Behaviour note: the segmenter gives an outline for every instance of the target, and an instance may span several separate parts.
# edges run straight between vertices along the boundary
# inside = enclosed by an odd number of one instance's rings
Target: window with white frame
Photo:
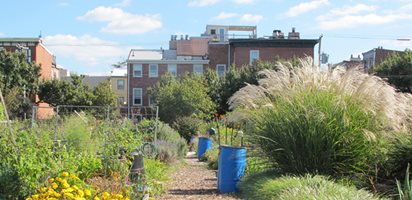
[[[201,64],[196,64],[194,65],[193,66],[193,72],[199,74],[203,74],[203,65]]]
[[[142,88],[133,88],[133,105],[142,105]]]
[[[250,60],[249,64],[251,65],[252,64],[257,60],[259,59],[259,50],[250,50]]]
[[[156,64],[150,64],[149,67],[149,77],[158,77],[158,65]]]
[[[177,74],[177,65],[175,64],[168,64],[168,72],[174,76],[178,75]]]
[[[117,81],[117,90],[124,90],[125,86],[125,80],[121,79],[120,79],[118,80]]]
[[[216,70],[219,77],[223,77],[225,75],[226,69],[226,65],[224,64],[217,64],[216,66]]]
[[[133,77],[142,77],[142,64],[133,64]]]

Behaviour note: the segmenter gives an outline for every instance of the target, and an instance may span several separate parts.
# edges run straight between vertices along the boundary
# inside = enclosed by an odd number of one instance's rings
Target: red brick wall
[[[219,64],[226,64],[227,67],[228,65],[228,44],[209,44],[209,48],[208,48],[210,63],[210,67],[212,70],[216,70],[216,65]]]
[[[47,80],[51,80],[52,78],[52,73],[53,57],[43,46],[39,45],[36,46],[35,54],[31,55],[35,57],[35,62],[41,66],[41,79]]]
[[[231,53],[232,57],[231,59],[231,63],[237,66],[248,65],[250,60],[250,50],[259,50],[259,56],[260,60],[269,61],[275,61],[277,58],[286,59],[286,60],[291,59],[294,57],[302,58],[308,56],[313,58],[314,54],[313,48],[299,48],[281,47],[277,48],[271,47],[261,47],[257,48],[251,47],[231,47]]]

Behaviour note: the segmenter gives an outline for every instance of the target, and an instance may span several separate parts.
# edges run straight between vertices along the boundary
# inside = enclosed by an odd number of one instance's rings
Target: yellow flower
[[[32,194],[32,198],[35,200],[39,198],[39,195],[37,194],[33,195]]]
[[[78,196],[83,197],[84,196],[84,192],[82,190],[78,190],[77,192]]]
[[[93,200],[100,200],[100,198],[96,196],[96,198],[95,196]]]
[[[65,189],[70,187],[71,186],[67,183],[64,183],[63,185],[63,189],[64,187]]]
[[[74,188],[72,189],[79,190],[79,188],[75,185],[71,187]]]
[[[32,200],[32,198],[28,197],[30,198],[26,198],[26,200]]]
[[[54,189],[58,188],[58,184],[54,183],[53,184],[52,182],[51,187]]]
[[[51,182],[54,182],[55,179],[54,178],[50,178],[49,181],[49,182],[53,183]]]
[[[69,173],[67,172],[62,172],[62,176],[64,177],[68,177],[69,175]]]
[[[86,196],[91,196],[91,191],[87,189],[84,191],[84,192]]]
[[[45,193],[47,190],[47,188],[46,187],[42,187],[40,190],[41,193]]]
[[[63,180],[59,177],[56,177],[56,180],[60,182]]]
[[[74,195],[71,193],[64,193],[63,196],[67,197],[74,198]]]

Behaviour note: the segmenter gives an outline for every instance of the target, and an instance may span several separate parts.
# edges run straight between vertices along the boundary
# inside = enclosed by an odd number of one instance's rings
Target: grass
[[[314,199],[319,200],[328,200],[332,199],[337,200],[345,200],[349,199],[354,200],[374,200],[385,199],[383,198],[377,197],[364,190],[359,190],[352,186],[345,185],[336,183],[322,176],[314,176],[308,175],[297,177],[283,176],[279,178],[277,171],[268,171],[259,173],[245,177],[240,183],[239,186],[241,192],[240,194],[243,199],[267,200],[271,199],[282,200],[310,200]]]

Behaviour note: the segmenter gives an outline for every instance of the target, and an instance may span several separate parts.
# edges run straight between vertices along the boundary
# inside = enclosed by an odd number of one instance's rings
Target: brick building
[[[339,63],[333,65],[333,69],[334,68],[338,66],[341,66],[345,68],[346,70],[350,69],[354,69],[363,71],[364,69],[364,64],[359,54],[357,57],[354,57],[352,54],[349,60],[345,60]]]
[[[179,40],[177,35],[172,35],[169,44],[169,49],[165,50],[131,50],[127,60],[129,109],[134,106],[145,106],[154,105],[147,93],[147,89],[155,84],[161,76],[168,72],[176,76],[189,72],[203,73],[204,70],[209,69],[216,70],[219,76],[223,76],[230,66],[246,66],[252,63],[256,60],[273,61],[277,59],[284,59],[299,58],[309,56],[313,58],[314,54],[314,47],[319,41],[315,40],[300,39],[300,34],[293,29],[286,37],[280,30],[275,30],[271,36],[257,38],[257,26],[235,26],[207,25],[204,33],[199,37],[190,37],[181,35]]]
[[[0,38],[0,49],[5,49],[6,51],[17,52],[21,52],[25,54],[28,62],[34,62],[40,66],[40,78],[43,80],[51,80],[53,77],[53,68],[56,68],[56,61],[55,57],[43,44],[41,38]],[[49,105],[45,103],[38,103],[39,108],[37,111],[37,118],[42,119],[47,118],[54,113],[53,112],[52,108],[49,108]],[[37,95],[35,101],[39,101]]]
[[[374,66],[378,65],[381,63],[388,57],[392,54],[397,53],[403,53],[403,51],[399,51],[386,49],[383,49],[383,47],[377,47],[379,48],[375,48],[364,53],[362,53],[363,55],[364,68],[365,72],[369,72],[369,73],[373,71]]]

